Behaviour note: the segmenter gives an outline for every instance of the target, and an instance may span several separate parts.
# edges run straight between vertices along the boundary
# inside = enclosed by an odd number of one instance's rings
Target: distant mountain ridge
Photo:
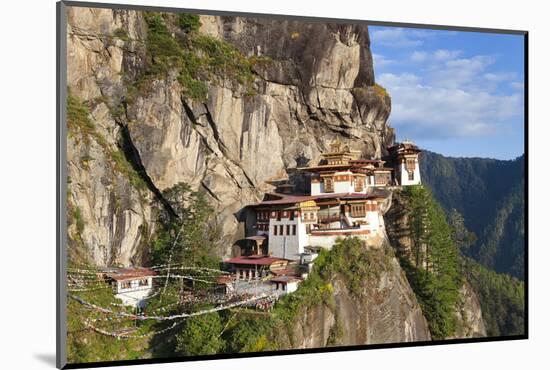
[[[525,174],[524,155],[512,160],[501,160],[482,158],[456,158],[448,157],[432,152],[426,151],[421,154],[420,161],[423,183],[429,187],[447,212],[454,208],[464,216],[466,227],[475,233],[478,239],[469,252],[470,256],[485,266],[498,272],[510,274],[524,280],[524,255],[525,227],[524,223],[525,209],[524,198]]]

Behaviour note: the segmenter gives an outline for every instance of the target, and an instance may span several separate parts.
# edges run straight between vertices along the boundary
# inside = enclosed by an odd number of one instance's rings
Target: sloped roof
[[[373,192],[368,194],[358,193],[330,193],[311,196],[312,195],[288,195],[281,198],[282,199],[263,201],[256,204],[252,204],[251,206],[278,205],[293,204],[312,200],[331,199],[367,199],[384,198],[389,195],[378,192]]]
[[[138,268],[124,268],[118,269],[113,272],[107,274],[108,277],[116,281],[131,280],[138,278],[151,277],[158,274],[153,270],[148,268],[136,267]]]

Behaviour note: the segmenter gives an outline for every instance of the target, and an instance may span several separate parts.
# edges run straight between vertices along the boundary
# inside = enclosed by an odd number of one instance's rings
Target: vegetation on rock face
[[[200,20],[200,15],[183,13],[178,15],[178,24],[180,28],[186,32],[189,32],[198,31],[201,25]]]
[[[215,312],[210,314],[199,316],[190,320],[187,320],[181,332],[176,335],[177,346],[176,347],[176,353],[183,355],[197,355],[214,354],[222,352],[224,346],[224,342],[220,335],[223,329],[222,322],[219,314]]]
[[[496,336],[521,335],[525,333],[524,321],[525,317],[524,298],[524,282],[505,274],[499,274],[484,267],[471,259],[466,259],[464,271],[468,280],[473,287],[478,296],[481,305],[483,318],[486,326],[488,336]]]
[[[467,229],[464,223],[464,218],[456,209],[452,209],[448,216],[449,225],[452,231],[451,237],[457,248],[464,254],[468,253],[470,247],[477,241],[477,236],[472,232]]]
[[[524,333],[524,290],[523,283],[512,277],[494,272],[482,266],[471,259],[458,254],[459,251],[467,255],[476,238],[475,234],[467,229],[462,215],[455,209],[451,210],[447,225],[444,212],[434,200],[426,188],[418,187],[409,187],[403,193],[410,207],[409,211],[412,242],[412,253],[410,257],[401,261],[414,291],[422,306],[425,315],[429,322],[433,338],[443,338],[451,334],[455,325],[453,312],[462,278],[466,278],[473,288],[479,299],[488,336],[515,335]]]
[[[113,36],[118,38],[124,41],[128,41],[130,39],[126,30],[121,28],[117,28],[113,33]]]
[[[209,203],[205,193],[198,191],[192,191],[190,186],[185,183],[180,183],[164,191],[163,198],[170,204],[170,209],[162,205],[158,207],[158,229],[154,239],[151,254],[153,264],[180,263],[186,263],[191,266],[219,267],[219,258],[221,243],[220,228],[216,221],[214,209]]]
[[[100,132],[96,128],[91,118],[88,106],[77,98],[69,94],[67,100],[67,119],[68,135],[76,140],[80,140],[88,148],[92,140],[100,146],[109,159],[109,164],[115,172],[123,174],[136,189],[141,190],[146,189],[146,184],[141,176],[132,166],[127,159],[121,148],[112,148]]]
[[[95,325],[109,331],[115,331],[125,327],[131,331],[135,328],[133,321],[129,319],[118,319],[109,321],[105,320],[108,316],[86,308],[69,297],[67,308],[67,354],[70,363],[80,363],[104,361],[140,359],[146,356],[147,338],[121,340],[103,335],[94,331],[85,324],[87,320],[98,320]],[[93,291],[77,293],[79,297],[102,307],[115,307],[110,304],[122,304],[119,300],[114,298],[111,286],[98,280],[96,287]],[[136,331],[131,334],[139,334],[139,329],[135,327]],[[126,309],[126,313],[132,313],[130,309]]]
[[[409,222],[409,231],[411,238],[411,255],[401,257],[401,263],[407,275],[409,281],[419,301],[425,316],[428,321],[432,336],[437,339],[441,339],[451,335],[455,331],[456,320],[455,313],[459,296],[459,289],[462,284],[458,251],[453,242],[451,229],[447,223],[444,211],[434,199],[427,188],[420,186],[409,186],[402,191],[402,195],[406,200],[408,206]]]
[[[376,83],[374,85],[374,90],[377,95],[381,98],[384,98],[389,97],[389,94],[386,89],[382,86]]]
[[[247,93],[252,93],[254,77],[252,71],[252,66],[268,62],[269,58],[257,57],[246,57],[231,44],[219,39],[199,33],[200,21],[199,16],[188,14],[180,14],[175,22],[166,14],[145,11],[144,15],[148,28],[146,47],[152,63],[147,71],[149,77],[165,76],[171,71],[176,71],[178,75],[178,80],[182,86],[184,95],[189,98],[200,101],[205,101],[208,89],[206,82],[223,84],[227,83],[234,89],[242,88]],[[143,84],[143,78],[137,82]]]

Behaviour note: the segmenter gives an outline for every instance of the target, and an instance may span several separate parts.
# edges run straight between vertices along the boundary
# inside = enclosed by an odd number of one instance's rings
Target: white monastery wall
[[[413,185],[420,185],[421,183],[421,178],[420,174],[419,163],[417,159],[415,166],[414,175],[414,180],[409,180],[408,173],[406,169],[406,165],[405,163],[401,163],[399,167],[401,183],[400,185],[402,186]]]

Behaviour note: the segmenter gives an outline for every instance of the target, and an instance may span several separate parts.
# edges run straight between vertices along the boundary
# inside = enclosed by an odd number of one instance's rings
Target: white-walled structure
[[[394,164],[395,177],[398,184],[402,186],[417,185],[421,185],[421,180],[419,162],[419,157],[420,149],[410,141],[405,141],[388,148],[390,155]]]
[[[146,268],[123,268],[107,274],[107,278],[111,281],[116,298],[122,300],[123,304],[130,306],[139,307],[145,303],[145,299],[151,294],[153,286],[153,278],[156,274],[154,271]]]
[[[302,280],[294,276],[279,276],[274,278],[269,281],[274,285],[274,290],[279,291],[283,294],[287,294],[295,292],[297,289],[299,284]]]
[[[418,157],[419,149],[412,142],[405,142],[388,148],[389,155],[385,160],[359,158],[360,152],[352,150],[337,139],[330,144],[330,151],[322,154],[318,164],[300,169],[310,174],[310,195],[291,194],[292,185],[286,182],[278,187],[278,193],[268,193],[262,202],[248,207],[252,216],[247,239],[262,237],[267,246],[267,253],[270,257],[301,261],[307,247],[331,249],[338,239],[350,236],[357,237],[366,241],[379,239],[384,232],[384,222],[380,208],[390,194],[386,187],[399,185],[403,186],[421,184]]]

